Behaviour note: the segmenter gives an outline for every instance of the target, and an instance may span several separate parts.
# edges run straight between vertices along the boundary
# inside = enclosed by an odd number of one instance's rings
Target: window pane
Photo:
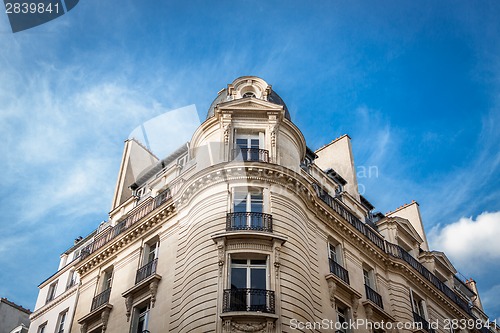
[[[232,267],[231,270],[231,289],[234,289],[247,288],[247,279],[246,268],[240,268]]]
[[[234,212],[246,212],[247,210],[247,192],[235,192],[234,194],[234,198],[233,202]]]
[[[247,264],[247,260],[245,259],[233,259],[231,260],[232,264],[240,264],[245,265]]]
[[[238,147],[244,149],[242,148],[247,148],[248,146],[247,139],[236,139],[236,143]]]
[[[263,268],[251,268],[251,273],[250,271],[251,279],[251,286],[249,286],[253,289],[266,289],[266,271],[265,267]]]
[[[261,265],[265,267],[266,264],[266,260],[264,259],[260,260],[251,260],[251,265]]]

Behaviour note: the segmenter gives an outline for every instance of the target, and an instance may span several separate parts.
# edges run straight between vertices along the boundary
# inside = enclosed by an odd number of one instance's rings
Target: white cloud
[[[480,273],[490,270],[495,267],[500,270],[500,243],[497,238],[500,233],[500,212],[484,212],[475,219],[463,217],[453,223],[444,226],[438,225],[429,232],[428,237],[432,247],[445,252],[458,268],[471,273],[475,272]]]

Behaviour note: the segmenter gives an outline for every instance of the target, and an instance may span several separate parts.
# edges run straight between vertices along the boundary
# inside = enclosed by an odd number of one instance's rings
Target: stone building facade
[[[429,249],[417,202],[406,204],[387,214],[375,213],[372,204],[359,193],[350,139],[346,134],[315,151],[307,148],[304,136],[292,121],[286,105],[267,82],[257,77],[240,77],[220,91],[208,111],[207,118],[194,133],[191,141],[161,160],[134,139],[126,141],[109,219],[63,254],[59,271],[40,285],[40,294],[29,333],[64,332],[98,333],[149,332],[411,332],[500,332],[497,326],[483,327],[487,322],[474,281],[461,281],[446,254]],[[68,280],[64,289],[52,288]]]

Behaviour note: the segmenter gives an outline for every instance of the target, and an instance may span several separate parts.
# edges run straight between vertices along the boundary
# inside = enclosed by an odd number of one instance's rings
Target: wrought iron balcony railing
[[[330,272],[338,277],[343,281],[348,284],[350,284],[349,280],[349,276],[348,271],[344,268],[338,263],[333,260],[334,259],[329,259],[330,267]]]
[[[275,295],[273,291],[262,289],[256,289],[244,288],[242,289],[225,289],[223,297],[223,312],[242,311],[256,312],[275,313]]]
[[[93,311],[103,305],[108,303],[109,301],[110,296],[111,288],[108,288],[93,298],[91,307],[91,311]]]
[[[365,284],[365,288],[366,294],[367,299],[371,301],[375,304],[380,308],[383,309],[383,304],[381,295],[379,294],[369,286]]]
[[[88,245],[81,250],[80,258],[81,262],[83,260],[102,247],[127,230],[152,211],[162,205],[172,197],[169,188],[153,199],[150,198],[132,210],[130,212],[126,218],[114,226],[107,229],[96,236],[93,242]]]
[[[273,231],[272,219],[272,215],[264,213],[254,212],[235,212],[231,213],[228,213],[226,217],[226,231],[241,230],[251,230],[271,232]]]
[[[142,281],[148,277],[156,273],[156,271],[158,259],[155,259],[143,266],[137,270],[135,282],[136,284]]]
[[[244,161],[249,161],[264,162],[268,163],[269,161],[269,151],[264,149],[254,148],[241,148],[239,147],[232,150],[232,159],[240,158]]]
[[[431,328],[429,322],[423,317],[417,313],[415,312],[413,312],[413,314],[414,322],[420,324],[422,329],[430,333],[434,333],[435,332],[434,329]]]
[[[470,308],[467,302],[459,296],[449,287],[426,268],[416,259],[398,245],[385,241],[383,237],[363,222],[346,208],[339,200],[320,190],[320,186],[313,184],[317,191],[318,197],[368,239],[376,246],[386,253],[394,257],[405,261],[433,285],[443,293],[459,307],[471,316],[474,317]]]

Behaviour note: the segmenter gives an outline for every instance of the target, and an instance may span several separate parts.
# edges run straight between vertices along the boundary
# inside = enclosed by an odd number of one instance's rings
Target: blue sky
[[[377,167],[378,174],[359,178],[368,199],[384,213],[412,200],[418,200],[432,249],[444,250],[462,274],[476,279],[487,312],[493,318],[500,318],[500,242],[496,241],[500,232],[500,130],[500,3],[496,1],[272,1],[131,1],[109,2],[85,0],[64,16],[36,28],[12,35],[6,15],[0,15],[0,94],[1,186],[0,263],[0,295],[32,309],[37,296],[37,285],[57,269],[59,254],[72,245],[72,240],[93,230],[109,211],[124,140],[136,126],[171,109],[195,104],[202,119],[217,92],[237,77],[257,74],[273,86],[290,108],[292,119],[303,132],[310,147],[316,149],[345,133],[351,135],[357,167]]]

